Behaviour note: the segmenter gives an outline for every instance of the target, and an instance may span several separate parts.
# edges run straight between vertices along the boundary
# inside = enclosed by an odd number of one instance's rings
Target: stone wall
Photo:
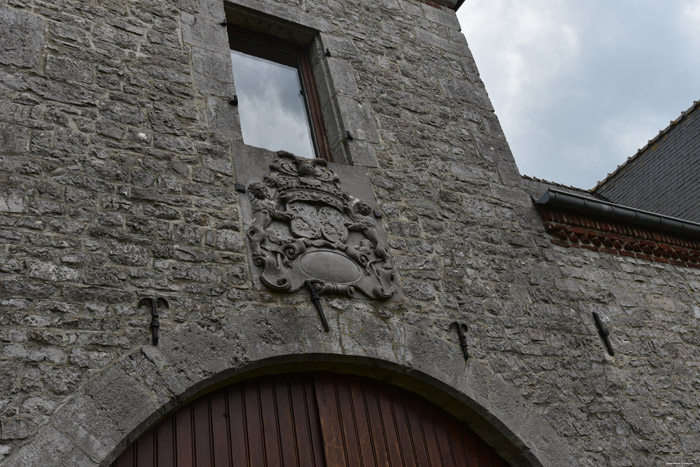
[[[553,245],[527,195],[453,11],[436,3],[413,0],[237,0],[232,3],[312,29],[333,55],[322,72],[338,126],[358,136],[345,146],[346,161],[366,168],[401,289],[401,297],[386,302],[323,297],[332,331],[324,334],[307,294],[278,295],[253,285],[234,167],[236,156],[252,150],[243,146],[235,110],[227,101],[236,92],[229,66],[223,1],[199,0],[5,0],[0,3],[0,464],[6,466],[55,465],[107,465],[122,449],[164,413],[210,386],[274,366],[276,370],[322,367],[369,373],[414,389],[469,422],[512,463],[527,465],[652,465],[700,460],[700,341],[698,337],[700,270]],[[136,307],[141,296],[165,296],[171,308],[162,310],[159,346],[150,345],[149,310]],[[594,310],[604,318],[616,356],[608,357],[591,316]],[[465,363],[452,322],[468,323],[469,360]]]

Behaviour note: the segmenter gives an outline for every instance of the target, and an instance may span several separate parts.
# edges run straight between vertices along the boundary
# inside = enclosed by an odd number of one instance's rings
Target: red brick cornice
[[[581,248],[599,252],[688,267],[700,268],[700,241],[686,238],[680,235],[671,234],[652,229],[638,227],[618,221],[603,220],[590,216],[559,209],[540,206],[538,210],[548,233],[553,236],[552,243],[564,247]]]

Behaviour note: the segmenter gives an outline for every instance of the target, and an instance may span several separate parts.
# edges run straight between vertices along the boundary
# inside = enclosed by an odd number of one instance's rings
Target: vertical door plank
[[[346,377],[351,400],[355,411],[355,418],[359,447],[362,462],[365,467],[377,466],[377,458],[375,451],[373,436],[373,431],[377,429],[371,426],[369,413],[365,396],[364,387],[367,383],[356,378]]]
[[[364,399],[371,439],[374,450],[376,465],[380,467],[387,467],[391,466],[389,457],[385,431],[381,418],[379,403],[376,396],[376,383],[372,381],[368,381],[362,384],[363,399]]]
[[[159,424],[155,429],[156,437],[156,452],[157,461],[155,465],[158,467],[175,467],[174,446],[175,448],[174,437],[174,416],[171,415]]]
[[[444,462],[437,436],[437,432],[431,412],[426,404],[419,404],[418,408],[422,425],[431,466],[437,466],[450,465]]]
[[[404,401],[404,410],[407,421],[407,423],[413,443],[416,463],[421,466],[431,465],[430,457],[429,456],[424,432],[420,417],[420,413],[415,400],[409,399]]]
[[[188,405],[177,411],[175,416],[176,432],[176,444],[175,446],[177,462],[177,467],[194,467],[194,450],[193,443],[192,420],[192,405]]]
[[[247,417],[245,412],[244,397],[242,385],[236,385],[228,388],[226,392],[227,396],[229,413],[228,424],[230,438],[232,461],[232,465],[237,466],[245,466],[250,465],[247,438]]]
[[[461,440],[459,429],[460,427],[457,425],[458,421],[454,418],[443,412],[442,416],[447,432],[447,439],[457,467],[468,467],[465,449]]]
[[[279,429],[279,436],[281,452],[281,458],[283,466],[300,466],[297,445],[298,447],[297,435],[293,418],[291,395],[291,385],[297,383],[290,377],[281,377],[274,387],[274,395],[277,405],[277,410]]]
[[[478,460],[477,462],[479,466],[489,466],[491,465],[489,457],[490,451],[491,449],[487,447],[483,441],[479,439],[477,443],[476,456]]]
[[[340,418],[340,425],[343,433],[344,445],[347,457],[347,461],[348,465],[357,466],[364,466],[360,449],[360,445],[357,432],[357,425],[356,421],[357,411],[353,404],[350,394],[350,390],[347,378],[343,376],[337,375],[333,379],[333,390],[335,391],[336,401]]]
[[[209,401],[209,397],[203,397],[193,402],[193,415],[194,453],[195,463],[196,467],[211,466],[211,437],[210,422]]]
[[[377,386],[375,396],[377,398],[379,409],[380,421],[384,429],[386,447],[389,459],[389,463],[392,467],[404,465],[403,454],[401,450],[397,433],[397,428],[393,416],[390,397],[383,386]]]
[[[136,444],[136,466],[151,467],[154,465],[154,430],[149,430],[140,437]]]
[[[212,438],[213,464],[216,467],[229,467],[230,463],[230,438],[228,430],[228,419],[229,415],[227,407],[226,394],[225,390],[219,390],[211,394],[210,401]]]
[[[468,462],[468,467],[479,467],[479,460],[477,455],[479,438],[469,429],[465,427],[465,428],[461,430],[461,440],[463,445],[466,452],[466,458]]]
[[[338,409],[334,382],[331,376],[327,374],[320,374],[315,379],[316,398],[319,410],[321,430],[323,437],[323,443],[326,463],[331,466],[341,466],[350,465],[347,460],[339,410]]]
[[[266,466],[273,467],[281,466],[280,434],[279,430],[277,408],[274,387],[277,379],[267,378],[262,378],[259,383],[260,403],[264,435],[264,444],[267,462]]]
[[[312,442],[313,454],[317,466],[325,466],[326,462],[324,448],[324,441],[322,433],[320,411],[317,401],[314,378],[310,374],[307,380],[305,379],[304,384],[306,401],[309,411],[308,421],[312,438]]]
[[[432,414],[434,423],[435,431],[442,458],[445,465],[453,466],[456,462],[448,439],[449,435],[446,428],[444,419],[441,414],[434,410],[433,411],[431,406],[429,409]]]
[[[135,447],[136,443],[133,443],[123,452],[113,464],[113,467],[135,467]]]
[[[297,442],[298,460],[300,466],[308,466],[315,465],[313,451],[312,434],[308,420],[310,407],[308,407],[303,380],[298,378],[291,381],[289,389],[290,395],[293,426]]]
[[[392,388],[387,391],[391,401],[392,413],[401,450],[403,454],[404,465],[411,467],[416,466],[415,451],[403,405],[404,400],[407,397],[396,389]]]
[[[257,466],[266,465],[265,448],[265,435],[263,429],[258,383],[257,381],[248,381],[243,383],[244,393],[244,404],[246,416],[247,444],[250,455],[248,465],[253,467]]]

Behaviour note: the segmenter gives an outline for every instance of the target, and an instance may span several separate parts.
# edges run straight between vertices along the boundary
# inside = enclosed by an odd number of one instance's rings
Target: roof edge
[[[583,192],[588,194],[592,196],[601,196],[594,193],[589,189],[581,188],[552,181],[525,174],[521,174],[521,178],[525,180],[531,181],[548,185],[554,187],[576,192]]]
[[[664,231],[670,233],[678,234],[690,237],[694,239],[700,239],[700,224],[672,217],[645,211],[559,190],[550,188],[535,203],[536,205],[563,208],[602,218]]]
[[[637,152],[620,165],[612,172],[608,174],[605,178],[597,183],[590,191],[594,193],[618,175],[624,168],[642,155],[647,149],[653,145],[680,123],[689,115],[700,107],[700,100],[692,102],[694,103],[687,110],[683,111],[679,117],[672,121],[670,123],[666,128],[660,131],[657,135],[647,142],[645,146],[637,150]]]

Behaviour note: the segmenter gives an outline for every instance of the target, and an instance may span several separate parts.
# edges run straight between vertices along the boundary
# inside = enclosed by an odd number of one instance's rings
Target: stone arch
[[[391,353],[362,338],[355,343],[367,345],[368,351],[347,342],[345,348],[329,334],[319,333],[305,341],[253,340],[257,345],[248,345],[239,333],[211,332],[193,326],[171,336],[159,347],[143,346],[99,373],[54,414],[33,440],[12,455],[5,465],[12,467],[36,465],[108,466],[129,444],[173,409],[205,393],[232,382],[275,372],[325,370],[369,376],[408,389],[429,400],[465,422],[511,464],[541,466],[574,465],[567,448],[546,420],[526,403],[512,386],[491,371],[486,363],[474,360],[465,363],[457,346],[408,326],[401,326],[402,341],[393,343]]]

